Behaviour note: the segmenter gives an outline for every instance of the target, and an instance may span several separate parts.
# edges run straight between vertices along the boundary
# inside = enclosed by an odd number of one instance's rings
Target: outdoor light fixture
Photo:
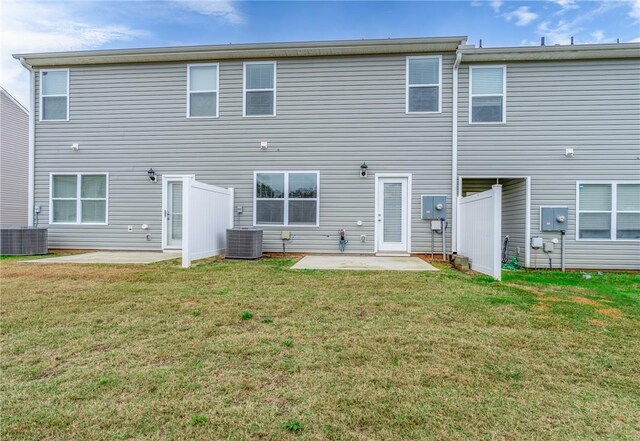
[[[147,173],[148,173],[148,176],[151,182],[156,182],[156,172],[152,169],[154,168],[150,168]]]
[[[367,162],[363,162],[361,166],[360,167],[360,176],[362,177],[366,177],[367,175],[367,171],[368,167],[366,163]]]

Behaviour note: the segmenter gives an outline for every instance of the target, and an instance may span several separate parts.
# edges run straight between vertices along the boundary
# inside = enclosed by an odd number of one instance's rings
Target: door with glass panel
[[[182,247],[183,203],[183,186],[182,179],[178,181],[168,181],[166,184],[166,206],[164,210],[165,224],[165,232],[166,248],[173,249],[178,249]]]
[[[379,178],[377,191],[378,205],[378,212],[376,213],[377,231],[378,235],[377,240],[377,249],[381,252],[408,252],[408,178],[404,177],[395,178],[389,177],[387,178]]]

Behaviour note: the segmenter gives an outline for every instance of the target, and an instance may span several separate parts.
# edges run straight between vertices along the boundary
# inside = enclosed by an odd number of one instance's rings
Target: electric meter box
[[[568,228],[568,207],[541,207],[541,231],[566,231]]]
[[[446,218],[446,196],[442,195],[421,195],[421,219],[426,220],[439,219]]]

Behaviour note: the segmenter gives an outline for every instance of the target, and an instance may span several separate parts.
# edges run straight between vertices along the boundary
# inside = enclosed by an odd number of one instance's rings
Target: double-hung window
[[[470,100],[469,107],[470,123],[474,124],[493,123],[506,123],[506,66],[472,66],[470,69]]]
[[[69,69],[54,69],[52,70],[42,70],[40,74],[40,121],[65,121],[69,119]]]
[[[406,66],[407,75],[406,92],[406,113],[437,113],[441,111],[441,62],[442,60],[440,56],[418,56],[414,57],[407,57]]]
[[[78,173],[51,174],[50,223],[59,224],[107,224],[108,210],[108,174]]]
[[[578,182],[578,240],[640,240],[640,183],[595,182],[583,183]]]
[[[218,116],[219,85],[218,76],[219,64],[196,64],[188,66],[187,117],[194,118],[214,118]]]
[[[244,116],[276,116],[276,62],[246,62],[244,65]]]
[[[255,172],[254,224],[267,226],[272,225],[307,226],[317,226],[319,222],[319,173],[314,171],[266,172]]]

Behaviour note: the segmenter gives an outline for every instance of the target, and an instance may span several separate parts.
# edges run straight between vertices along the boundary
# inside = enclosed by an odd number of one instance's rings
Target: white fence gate
[[[183,229],[182,252],[182,267],[189,267],[192,261],[224,253],[226,246],[226,230],[233,227],[233,220],[234,192],[232,188],[227,189],[198,182],[194,179],[185,177],[183,181]]]
[[[502,192],[501,185],[494,185],[491,190],[465,197],[458,197],[458,245],[457,250],[458,254],[469,258],[471,269],[491,276],[498,280],[501,280],[501,216]]]

